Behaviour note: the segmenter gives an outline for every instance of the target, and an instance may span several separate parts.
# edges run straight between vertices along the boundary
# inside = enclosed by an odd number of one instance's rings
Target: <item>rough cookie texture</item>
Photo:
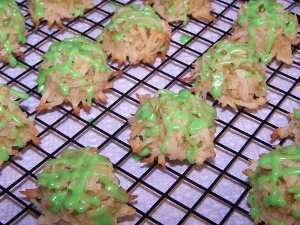
[[[300,109],[295,109],[293,113],[289,113],[289,115],[288,115],[290,120],[289,125],[286,127],[282,127],[278,128],[272,133],[271,138],[273,140],[274,140],[279,137],[281,138],[285,138],[289,136],[293,137],[296,146],[300,146]]]
[[[1,31],[0,40],[0,59],[4,62],[8,62],[12,66],[17,66],[17,61],[13,55],[20,56],[23,54],[20,50],[21,44],[26,42],[26,30],[24,17],[19,8],[17,3],[13,0],[2,0],[0,3],[0,33]]]
[[[267,102],[267,86],[265,80],[265,75],[266,67],[260,62],[259,57],[253,48],[245,44],[224,40],[218,42],[213,46],[194,63],[195,68],[192,72],[192,76],[185,80],[196,80],[193,89],[196,93],[201,95],[205,99],[208,92],[217,100],[221,103],[223,107],[228,105],[235,109],[238,106],[243,106],[252,109],[256,109]]]
[[[37,137],[38,133],[34,126],[34,117],[27,117],[26,113],[22,112],[17,102],[10,99],[14,97],[20,98],[27,99],[28,95],[25,93],[19,92],[9,88],[5,85],[0,86],[0,167],[3,162],[8,160],[10,155],[16,155],[19,149],[25,146],[28,141],[33,140],[35,144],[39,144],[39,141]]]
[[[136,197],[128,195],[119,185],[120,183],[113,173],[113,166],[107,157],[98,155],[95,148],[84,148],[79,150],[71,149],[65,150],[59,158],[49,160],[44,167],[43,172],[37,175],[38,179],[37,181],[38,185],[38,189],[29,189],[23,192],[33,202],[38,206],[42,213],[37,222],[38,225],[111,225],[117,224],[118,218],[129,215],[133,215],[136,211],[125,203]]]
[[[158,14],[169,22],[176,22],[183,21],[184,26],[188,21],[188,15],[190,15],[197,19],[213,20],[215,19],[211,14],[212,11],[211,0],[150,0],[145,2],[149,3],[147,4],[153,5],[153,7]]]
[[[207,158],[215,156],[213,141],[214,137],[215,129],[214,121],[216,117],[216,112],[214,108],[203,100],[193,95],[187,90],[182,90],[177,94],[169,90],[164,89],[157,92],[158,96],[150,98],[150,95],[138,96],[140,102],[140,106],[135,115],[130,120],[131,129],[130,142],[133,152],[143,157],[147,158],[143,161],[151,162],[158,157],[158,163],[165,167],[165,158],[173,159],[183,160],[187,159],[190,163],[202,164]]]
[[[279,148],[272,151],[268,154],[261,156],[257,163],[253,162],[250,168],[244,172],[249,176],[250,183],[252,187],[248,198],[248,202],[251,207],[250,214],[253,219],[255,224],[262,222],[272,225],[295,225],[299,224],[300,218],[300,147],[288,146],[289,147]]]
[[[75,37],[65,39],[61,42],[53,43],[43,57],[44,62],[41,66],[39,72],[39,76],[37,80],[39,93],[40,91],[43,95],[40,104],[37,109],[39,111],[43,109],[50,108],[61,104],[65,101],[71,103],[75,113],[79,115],[79,103],[82,102],[84,108],[88,110],[91,107],[93,98],[98,104],[100,101],[106,101],[107,97],[103,94],[103,90],[113,87],[113,83],[108,81],[110,77],[114,75],[106,61],[107,58],[105,53],[99,45],[90,42],[83,37],[79,36],[73,36]]]
[[[171,30],[167,22],[166,22],[158,17],[150,6],[144,6],[143,8],[139,5],[128,5],[117,8],[109,24],[104,29],[97,39],[97,40],[109,56],[120,65],[124,64],[127,60],[132,64],[137,64],[141,62],[152,64],[154,63],[158,54],[160,54],[163,61],[169,47],[171,34]]]
[[[85,10],[93,7],[93,4],[91,0],[34,0],[28,0],[28,9],[32,18],[37,28],[41,19],[47,21],[49,28],[56,24],[62,29],[65,26],[62,24],[62,20],[72,18],[83,15]]]
[[[239,17],[232,36],[230,40],[235,40],[240,42],[247,43],[254,48],[260,55],[262,62],[265,64],[269,63],[274,57],[278,60],[288,64],[292,64],[292,58],[291,45],[299,42],[297,35],[298,27],[297,16],[284,9],[282,4],[272,0],[251,0],[243,5],[238,13]]]

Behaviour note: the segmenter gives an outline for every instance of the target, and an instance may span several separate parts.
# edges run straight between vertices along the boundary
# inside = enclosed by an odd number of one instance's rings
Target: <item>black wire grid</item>
[[[203,166],[189,165],[185,162],[168,162],[166,172],[157,164],[142,164],[134,160],[128,143],[129,133],[127,118],[137,110],[138,102],[134,93],[153,93],[160,88],[169,88],[176,91],[190,86],[179,79],[190,74],[192,68],[191,63],[217,41],[229,35],[238,10],[243,2],[236,0],[215,0],[213,4],[218,22],[212,23],[191,19],[187,26],[171,24],[173,34],[171,45],[165,61],[158,60],[155,65],[125,66],[118,68],[112,63],[112,69],[121,69],[125,72],[116,82],[114,88],[107,92],[109,100],[107,104],[98,104],[94,102],[90,113],[81,110],[80,116],[76,116],[68,105],[63,105],[48,111],[36,114],[35,109],[41,96],[37,91],[36,79],[38,74],[38,68],[42,62],[41,58],[51,43],[76,34],[80,34],[93,41],[109,21],[115,8],[110,1],[96,1],[95,7],[87,11],[84,16],[65,22],[65,33],[60,32],[56,27],[49,30],[44,22],[35,32],[34,26],[29,18],[25,0],[19,0],[18,2],[26,18],[28,41],[24,47],[25,57],[18,59],[26,66],[22,68],[11,68],[6,64],[0,64],[0,82],[30,94],[29,100],[19,100],[22,108],[29,116],[36,115],[36,125],[40,133],[41,146],[30,142],[21,155],[12,157],[2,167],[0,179],[0,224],[34,224],[41,212],[18,192],[35,186],[36,176],[41,170],[46,161],[59,155],[64,149],[91,146],[97,146],[100,154],[110,157],[123,187],[131,193],[139,196],[137,200],[130,204],[138,211],[136,217],[120,223],[121,224],[252,224],[248,214],[249,209],[246,202],[249,185],[242,171],[247,168],[249,159],[257,159],[259,154],[270,151],[273,144],[291,144],[291,140],[287,139],[280,142],[270,143],[269,136],[275,128],[287,124],[287,113],[300,106],[300,61],[300,46],[293,46],[294,62],[289,66],[273,61],[268,68],[267,79],[269,87],[269,103],[257,112],[244,109],[236,111],[220,108],[214,100],[208,99],[218,111],[217,130],[215,139],[216,159],[206,161]],[[297,14],[299,19],[300,5],[298,1],[287,0],[282,1],[287,9]],[[186,44],[181,44],[179,39],[182,34],[190,36],[191,40]],[[131,0],[113,1],[118,5],[142,2]]]

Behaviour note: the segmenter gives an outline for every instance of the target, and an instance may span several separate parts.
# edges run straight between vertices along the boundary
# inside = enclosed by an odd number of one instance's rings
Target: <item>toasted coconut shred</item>
[[[136,64],[142,62],[152,64],[154,63],[159,52],[163,61],[165,58],[166,52],[169,47],[171,34],[171,30],[167,22],[164,21],[158,17],[150,6],[144,6],[144,8],[140,5],[126,5],[116,9],[111,21],[104,29],[97,39],[97,40],[109,56],[120,65],[124,64],[128,59],[131,64]]]
[[[119,186],[120,182],[114,175],[113,170],[113,166],[107,157],[98,155],[95,148],[84,148],[79,150],[71,149],[65,150],[59,158],[49,160],[46,164],[42,173],[37,175],[38,189],[30,189],[20,192],[30,198],[33,203],[37,205],[43,214],[37,219],[37,225],[112,225],[117,224],[118,219],[125,216],[133,215],[135,211],[132,207],[128,206],[127,202],[135,198],[135,196],[130,196]]]
[[[274,57],[278,60],[288,64],[292,64],[292,58],[291,45],[299,43],[299,38],[297,38],[298,23],[296,15],[294,15],[287,10],[284,10],[283,5],[272,0],[261,0],[257,1],[249,1],[242,6],[238,14],[239,16],[231,40],[236,40],[245,43],[249,43],[259,53],[264,64],[268,64]]]
[[[299,196],[300,184],[300,147],[289,146],[284,148],[279,148],[274,150],[268,154],[261,156],[257,163],[253,162],[250,168],[244,172],[249,178],[252,188],[248,197],[248,203],[251,207],[250,212],[250,216],[254,219],[254,223],[257,224],[264,222],[264,224],[277,225],[298,225],[300,217],[300,200]]]
[[[103,94],[103,90],[113,87],[113,83],[108,81],[113,74],[106,61],[107,58],[105,52],[101,49],[99,45],[90,42],[83,37],[79,36],[74,37],[65,39],[61,42],[57,42],[52,44],[47,52],[43,55],[44,64],[42,64],[39,72],[39,76],[37,80],[39,92],[43,93],[40,104],[37,109],[39,111],[43,109],[50,108],[61,104],[65,101],[71,103],[76,114],[79,114],[79,109],[78,105],[81,101],[84,108],[88,110],[92,103],[93,97],[98,104],[101,101],[106,101],[107,97]]]
[[[194,91],[205,99],[208,92],[209,93],[222,104],[222,108],[228,105],[235,109],[238,106],[243,106],[252,109],[256,109],[267,102],[267,86],[265,80],[265,73],[266,69],[264,65],[260,62],[259,57],[253,48],[245,44],[241,43],[224,40],[217,43],[206,52],[203,56],[196,60],[191,77],[182,80],[196,80],[193,87]]]
[[[213,9],[211,5],[212,0],[149,0],[145,2],[147,3],[154,6],[153,7],[158,14],[169,22],[178,22],[183,21],[184,26],[188,21],[188,15],[190,15],[195,18],[197,19],[201,19],[208,20],[208,21],[215,20],[215,16],[214,18],[211,13]]]
[[[28,95],[24,93],[11,89],[9,89],[5,84],[0,87],[0,166],[9,159],[9,155],[15,155],[18,153],[18,149],[24,147],[26,143],[32,140],[37,144],[39,144],[38,137],[37,139],[38,131],[34,127],[34,117],[27,118],[26,114],[19,107],[17,102],[10,99],[12,97],[27,99]]]
[[[271,138],[273,140],[277,139],[278,137],[283,138],[285,138],[289,136],[294,137],[294,141],[296,146],[300,146],[300,109],[296,109],[295,111],[294,109],[294,113],[289,113],[289,117],[290,121],[288,126],[286,127],[282,127],[278,128],[272,133]]]
[[[91,0],[35,0],[28,0],[28,9],[32,19],[37,27],[38,27],[40,20],[45,20],[48,22],[48,26],[51,27],[56,23],[61,29],[65,26],[62,23],[62,19],[67,19],[72,18],[83,15],[85,10],[93,7],[93,4]]]
[[[190,163],[202,164],[208,157],[215,157],[213,142],[215,130],[214,121],[216,117],[216,112],[214,108],[203,100],[196,97],[187,90],[181,90],[177,95],[169,90],[164,89],[157,92],[158,97],[150,97],[150,95],[138,96],[140,102],[140,106],[135,115],[130,119],[131,131],[129,142],[134,153],[145,158],[144,162],[151,162],[158,157],[158,163],[165,167],[165,162],[166,158],[173,160],[183,160],[187,159]]]
[[[0,40],[0,59],[4,62],[8,62],[12,66],[17,66],[17,61],[13,55],[20,56],[23,54],[20,50],[21,43],[25,43],[26,39],[25,34],[26,34],[26,30],[24,17],[21,12],[16,1],[12,0],[2,0],[0,3],[0,33],[1,31]]]

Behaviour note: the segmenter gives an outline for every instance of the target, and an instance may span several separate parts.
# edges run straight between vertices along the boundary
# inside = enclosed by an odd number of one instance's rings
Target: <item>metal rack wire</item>
[[[160,88],[168,88],[176,90],[189,86],[179,80],[190,72],[192,62],[216,42],[230,34],[232,25],[242,1],[234,0],[214,0],[214,5],[217,22],[209,23],[191,18],[190,23],[185,27],[179,24],[172,25],[173,36],[166,60],[162,62],[158,60],[154,65],[126,66],[119,68],[112,64],[112,69],[120,69],[124,71],[122,78],[117,80],[114,88],[108,92],[109,100],[107,104],[98,104],[94,102],[90,113],[81,110],[80,116],[76,116],[68,105],[63,105],[47,112],[36,114],[35,109],[40,98],[35,81],[39,66],[42,62],[41,57],[53,41],[59,41],[68,36],[80,34],[93,41],[110,18],[115,8],[109,1],[95,0],[95,7],[87,11],[84,16],[65,22],[66,28],[64,34],[55,28],[48,29],[44,22],[36,32],[29,16],[25,0],[19,0],[18,2],[26,18],[28,41],[24,47],[25,56],[19,60],[24,64],[24,68],[11,68],[5,64],[0,64],[0,83],[6,83],[12,87],[27,92],[31,97],[27,100],[19,100],[22,108],[27,114],[36,116],[36,125],[40,132],[41,146],[30,143],[22,152],[21,157],[13,156],[3,166],[0,178],[0,224],[34,224],[36,219],[40,214],[39,210],[18,192],[34,186],[36,177],[46,161],[57,156],[65,149],[71,147],[79,148],[88,145],[98,147],[99,153],[110,157],[123,186],[131,193],[139,195],[138,201],[131,203],[137,212],[137,217],[119,224],[252,224],[248,214],[246,199],[249,188],[246,177],[241,173],[248,165],[248,159],[256,159],[260,153],[272,150],[272,144],[286,145],[292,142],[288,139],[270,144],[269,135],[276,127],[287,124],[287,113],[300,105],[300,62],[295,60],[291,66],[274,62],[268,67],[267,78],[269,89],[269,101],[267,105],[256,112],[244,109],[236,111],[229,109],[221,109],[212,99],[208,99],[218,111],[217,130],[215,141],[217,156],[215,160],[206,161],[203,167],[176,162],[169,162],[165,172],[156,163],[144,165],[134,161],[127,141],[129,133],[127,119],[137,109],[138,103],[134,93],[153,93]],[[299,19],[300,5],[298,1],[286,0],[282,1],[286,8],[297,14]],[[141,1],[127,0],[113,1],[118,5],[141,3]],[[183,34],[190,36],[190,42],[181,45],[178,37]],[[300,59],[300,50],[299,46],[293,46],[294,59]]]

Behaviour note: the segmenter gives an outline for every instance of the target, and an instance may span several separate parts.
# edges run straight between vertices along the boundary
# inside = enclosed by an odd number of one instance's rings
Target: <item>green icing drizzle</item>
[[[188,43],[191,39],[191,37],[186,35],[181,35],[180,40],[181,43],[184,44]]]
[[[12,137],[13,135],[15,141],[14,146],[16,146],[20,148],[24,146],[25,144],[24,142],[19,135],[17,128],[18,127],[26,126],[20,117],[14,112],[9,111],[7,106],[11,104],[15,104],[18,105],[18,103],[11,100],[10,101],[10,96],[12,96],[24,99],[28,99],[28,94],[8,88],[6,85],[2,85],[1,87],[0,85],[0,117],[5,117],[9,120],[12,120],[15,124],[16,127],[12,129]],[[9,151],[8,146],[4,146],[0,143],[0,159],[7,161],[9,157]],[[5,129],[6,129],[8,125],[6,121],[0,121],[0,130]]]
[[[75,17],[76,16],[83,15],[84,13],[85,8],[73,8],[72,11]]]
[[[188,9],[189,5],[188,0],[184,0],[183,2],[184,6],[184,11],[183,20],[183,24],[186,25],[188,21]]]
[[[32,0],[34,7],[34,12],[35,14],[39,19],[42,18],[42,17],[44,13],[44,8],[43,4],[41,0]]]
[[[0,122],[0,128],[2,128],[2,129],[7,127],[7,122]]]
[[[283,177],[295,175],[300,176],[300,167],[283,167],[283,166],[285,160],[300,160],[300,147],[290,146],[283,148],[274,150],[268,154],[263,156],[259,159],[258,164],[257,172],[250,174],[249,178],[253,189],[248,198],[248,202],[251,206],[250,214],[252,218],[256,218],[260,215],[260,210],[258,206],[253,197],[253,193],[256,188],[258,192],[263,190],[263,185],[267,185],[270,186],[269,194],[265,195],[263,199],[263,203],[266,208],[274,206],[275,207],[281,207],[285,208],[287,204],[285,197],[280,195],[278,187],[279,180]],[[300,187],[296,187],[287,189],[287,192],[292,193],[295,200],[300,202]],[[300,216],[300,207],[293,212],[293,216],[298,219]],[[281,224],[281,221],[273,221],[273,224]],[[261,174],[259,171],[262,171]]]
[[[4,160],[2,161],[7,161],[9,159],[9,155],[8,150],[6,147],[2,146],[0,146],[0,159]]]
[[[113,219],[107,207],[102,207],[97,209],[93,216],[93,221],[94,221],[93,225],[113,225],[114,223]]]
[[[188,21],[188,14],[189,4],[189,0],[183,0],[183,5],[184,11],[182,21],[183,19],[183,24],[186,25]],[[170,14],[174,14],[175,12],[175,5],[171,5],[168,9],[168,13]],[[165,2],[170,3],[170,1],[167,1]]]
[[[244,44],[236,42],[231,42],[224,40],[226,41],[219,41],[211,48],[200,58],[196,61],[202,62],[201,69],[200,80],[206,80],[211,79],[212,85],[212,89],[211,94],[215,97],[220,97],[222,94],[222,89],[225,79],[224,75],[220,69],[223,66],[229,65],[236,69],[239,69],[239,70],[243,76],[247,77],[247,78],[260,76],[259,72],[252,72],[240,69],[240,65],[244,63],[251,62],[258,64],[259,62],[259,57],[255,51],[251,46]],[[195,86],[199,85],[199,82],[195,82]],[[227,56],[230,55],[236,56],[233,58]],[[246,51],[247,53],[240,54],[240,53]]]
[[[268,37],[266,48],[262,54],[261,59],[264,64],[266,64],[271,60],[270,53],[275,40],[276,30],[278,30],[278,27],[283,29],[283,31],[287,34],[295,31],[296,25],[292,14],[287,12],[287,15],[283,15],[279,12],[284,10],[282,5],[275,2],[276,1],[270,0],[258,1],[250,0],[247,5],[242,16],[239,17],[237,22],[239,25],[243,25],[248,22],[249,22],[248,32],[250,37],[249,40],[249,45],[253,47],[255,43],[255,32],[258,27],[268,24],[272,26],[271,30]],[[260,12],[266,12],[267,17],[261,17]],[[284,22],[282,21],[282,17],[288,21]]]
[[[115,31],[117,32],[114,37],[115,40],[119,41],[123,40],[122,30],[127,31],[134,25],[143,26],[147,27],[152,30],[162,30],[161,19],[156,15],[154,10],[149,6],[144,6],[144,8],[140,5],[124,5],[126,6],[119,7],[116,11],[112,18],[111,22],[104,28],[103,32],[99,36],[98,40],[102,40],[102,36],[103,37],[107,31]]]
[[[259,215],[259,210],[255,203],[253,194],[252,191],[249,195],[247,201],[249,205],[250,203],[251,207],[250,212],[249,211],[250,216],[254,219],[258,217]]]
[[[117,6],[116,2],[112,1],[109,1],[109,6],[113,7]]]
[[[17,3],[13,0],[4,0],[0,1],[0,14],[3,19],[2,23],[0,25],[0,49],[3,48],[2,50],[6,53],[8,57],[8,61],[11,66],[17,66],[18,63],[13,54],[14,48],[13,50],[13,45],[8,38],[9,38],[9,34],[14,33],[15,33],[16,37],[19,42],[24,43],[26,42],[26,38],[25,35],[26,31],[24,17],[21,12],[19,8]],[[13,29],[15,31],[10,31]]]
[[[150,154],[151,150],[151,148],[147,146],[143,148],[140,153],[142,157],[143,156],[148,156],[146,155]]]
[[[81,84],[86,87],[87,99],[86,101],[88,106],[91,106],[94,93],[92,82],[85,79],[84,75],[72,68],[75,61],[75,57],[81,57],[89,61],[95,69],[102,73],[107,72],[109,68],[105,61],[98,57],[97,58],[91,53],[96,52],[101,55],[106,59],[105,53],[100,46],[90,42],[83,37],[79,36],[74,36],[74,37],[65,39],[61,42],[57,42],[52,44],[47,52],[44,54],[43,59],[46,62],[51,62],[50,68],[40,69],[39,76],[37,80],[38,86],[38,91],[44,93],[47,89],[45,85],[46,77],[50,74],[60,72],[62,80],[60,84],[60,91],[63,96],[68,96],[70,93],[70,89],[69,82],[70,78],[73,80],[79,80]],[[66,62],[62,62],[61,57],[63,55],[68,55],[68,58]]]
[[[151,148],[147,146],[143,147],[145,148],[142,148],[139,154],[135,153],[133,154],[133,158],[137,161],[141,161],[143,158],[144,157],[150,154],[151,152]],[[149,128],[148,130],[150,130]]]
[[[183,89],[177,94],[169,90],[164,89],[157,92],[160,96],[156,99],[148,99],[144,104],[140,106],[136,113],[136,119],[138,123],[142,122],[147,123],[147,127],[142,135],[144,140],[151,137],[161,135],[160,133],[163,125],[166,129],[166,137],[160,149],[162,153],[166,153],[169,143],[170,135],[178,130],[182,131],[185,136],[185,140],[192,146],[187,152],[187,158],[190,163],[195,163],[196,154],[198,150],[198,145],[202,140],[196,137],[191,137],[201,130],[207,128],[215,129],[213,122],[216,116],[216,112],[214,108],[204,101],[196,97],[187,90]],[[145,146],[139,154],[142,156],[147,156],[151,151],[150,146]],[[159,112],[164,112],[161,119],[163,121],[158,121],[159,117]],[[187,124],[185,127],[182,123]]]
[[[270,222],[270,225],[284,225],[284,223],[280,221],[274,221],[274,220]]]
[[[34,8],[34,12],[38,19],[41,19],[43,16],[45,9],[44,5],[43,0],[32,0]],[[72,0],[70,3],[72,12],[74,16],[78,16],[83,14],[85,9],[85,8],[78,7],[80,8],[75,7],[74,0]],[[56,3],[58,3],[62,2],[62,0],[55,0]]]
[[[12,89],[9,90],[9,91],[12,96],[24,99],[28,99],[29,97],[30,96],[26,93],[22,92]]]
[[[173,5],[169,7],[168,11],[171,15],[172,14],[175,12],[175,6]]]
[[[95,118],[90,118],[89,120],[88,118],[88,123],[89,123],[93,125],[97,124],[96,123]]]
[[[123,35],[119,33],[117,33],[116,35],[115,33],[114,39],[117,41],[122,41],[123,39]]]
[[[121,188],[117,186],[109,176],[101,171],[96,170],[94,166],[101,165],[112,169],[112,165],[108,159],[95,153],[89,152],[90,148],[83,148],[85,149],[78,150],[70,149],[63,152],[60,158],[48,161],[43,172],[38,175],[38,183],[51,191],[52,194],[50,195],[48,200],[51,212],[56,213],[63,207],[67,209],[72,209],[78,213],[82,213],[93,207],[97,207],[93,216],[94,224],[112,224],[113,219],[107,208],[98,197],[97,197],[86,192],[86,186],[91,176],[97,177],[104,185],[105,190],[110,192],[118,201],[124,202],[128,202],[128,195]],[[60,170],[52,170],[56,166]]]
[[[132,155],[132,156],[134,160],[139,161],[143,160],[141,159],[143,158],[139,155],[135,153]]]
[[[300,109],[296,109],[298,110],[295,110],[294,114],[294,118],[297,120],[300,120]]]

